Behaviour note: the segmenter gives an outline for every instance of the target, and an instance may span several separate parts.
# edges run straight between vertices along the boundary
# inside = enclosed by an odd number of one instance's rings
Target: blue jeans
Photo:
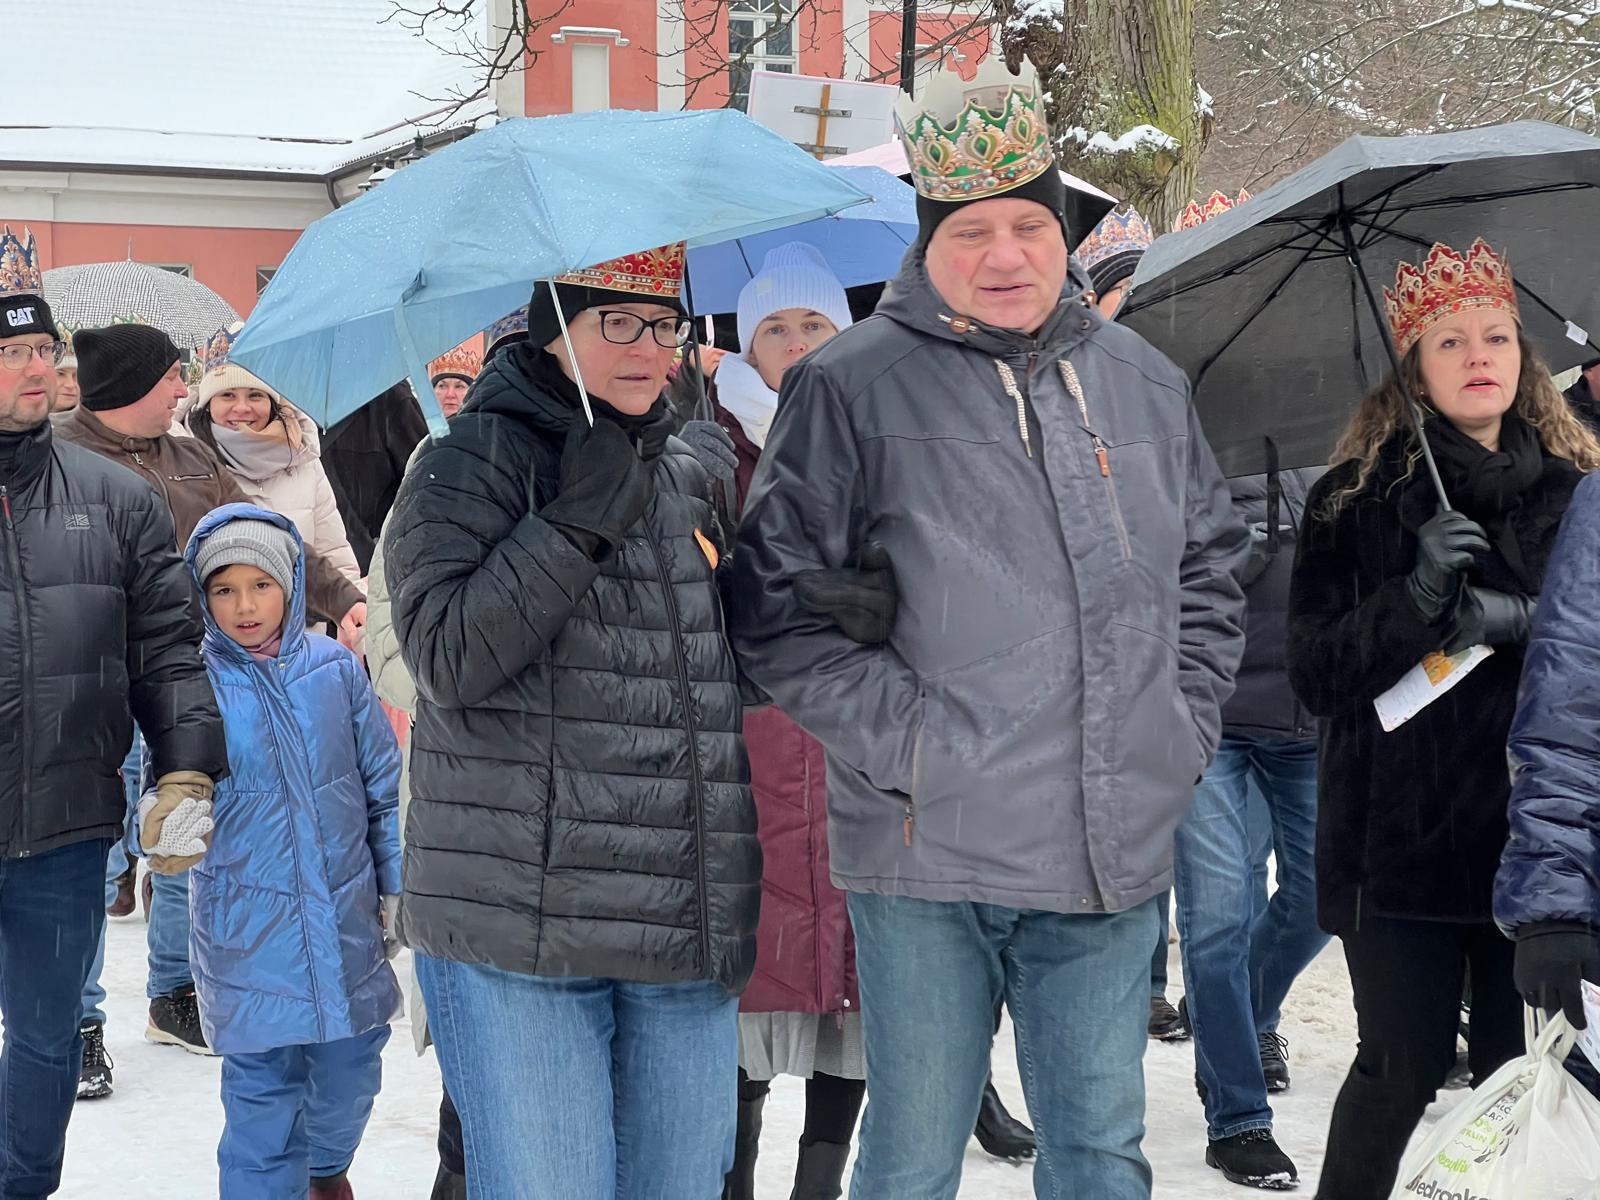
[[[135,861],[133,850],[133,829],[139,793],[143,743],[136,729],[131,749],[121,768],[126,804],[123,836],[112,843],[107,856],[105,879],[105,903],[108,908],[115,901],[117,894],[116,881]],[[103,928],[101,937],[81,999],[81,1021],[105,1024],[106,1015],[102,1007],[107,995],[101,983],[104,966],[105,948],[105,933]]]
[[[151,874],[153,892],[147,931],[148,961],[147,996],[151,999],[172,994],[182,988],[194,985],[189,960],[189,948],[191,925],[189,901],[189,875],[186,871],[176,875]]]
[[[275,1200],[306,1195],[310,1179],[331,1177],[348,1169],[359,1146],[381,1084],[381,1053],[392,1032],[387,1025],[359,1036],[326,1043],[291,1046],[259,1053],[223,1056],[221,1094],[226,1122],[218,1149],[220,1195],[230,1200]]]
[[[111,839],[95,839],[25,858],[0,860],[0,1018],[4,1023],[4,1046],[0,1053],[0,1199],[47,1197],[59,1187],[67,1126],[75,1100],[83,1046],[79,1033],[79,1000],[106,918],[103,896],[105,863]]]
[[[1152,1174],[1139,1146],[1145,1130],[1142,1058],[1147,1041],[1150,950],[1160,920],[1154,898],[1122,914],[1069,915],[981,904],[850,893],[867,1056],[868,1097],[851,1191],[852,1200],[953,1200],[989,1069],[996,1006],[1003,996],[1013,1019],[1022,1084],[1038,1147],[1032,1182],[1040,1200],[1149,1200]]]
[[[460,1113],[465,1139],[468,1190],[474,1200],[672,1200],[719,1196],[733,1158],[737,1068],[737,1000],[715,983],[648,984],[600,978],[531,976],[417,954],[415,962],[446,1087]]]
[[[1195,1042],[1197,1070],[1204,1088],[1209,1139],[1219,1140],[1253,1129],[1271,1129],[1272,1118],[1260,1061],[1258,1034],[1275,1029],[1282,1004],[1297,976],[1329,940],[1316,924],[1314,854],[1316,819],[1316,745],[1313,741],[1226,734],[1176,836],[1174,877],[1188,1012]],[[1259,788],[1271,826],[1271,845],[1277,860],[1277,888],[1263,910],[1264,867],[1250,801],[1252,783]]]

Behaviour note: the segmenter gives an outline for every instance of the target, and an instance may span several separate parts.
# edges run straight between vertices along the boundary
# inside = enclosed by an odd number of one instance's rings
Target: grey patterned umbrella
[[[237,312],[208,286],[173,271],[132,261],[65,266],[46,271],[43,276],[46,298],[57,321],[74,329],[131,321],[152,325],[165,331],[181,349],[190,350],[203,346],[218,329],[240,320]]]

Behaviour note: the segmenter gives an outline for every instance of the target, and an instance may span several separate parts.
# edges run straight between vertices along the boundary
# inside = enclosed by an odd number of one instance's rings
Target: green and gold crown
[[[1030,66],[1021,76],[1013,76],[999,57],[991,54],[970,82],[951,71],[932,78],[921,101],[903,97],[895,113],[896,128],[906,152],[914,185],[921,196],[940,201],[965,201],[996,197],[1035,178],[1053,166],[1054,157],[1037,78]]]

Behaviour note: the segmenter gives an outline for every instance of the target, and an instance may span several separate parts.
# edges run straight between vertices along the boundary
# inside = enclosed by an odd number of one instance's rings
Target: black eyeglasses
[[[690,334],[691,322],[688,317],[665,317],[651,321],[632,313],[618,310],[598,310],[602,337],[611,344],[628,345],[637,342],[648,326],[657,345],[663,348],[678,348],[685,344]]]
[[[65,356],[66,344],[60,341],[50,341],[36,347],[24,344],[16,344],[0,347],[0,361],[8,370],[19,371],[27,368],[36,352],[47,366],[57,367]]]

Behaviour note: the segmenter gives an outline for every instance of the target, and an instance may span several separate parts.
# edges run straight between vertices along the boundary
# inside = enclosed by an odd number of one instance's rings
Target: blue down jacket
[[[389,1023],[402,1006],[398,981],[383,955],[379,894],[398,894],[402,882],[397,810],[400,751],[359,661],[336,641],[307,631],[302,552],[278,658],[259,662],[221,632],[207,611],[202,654],[224,718],[231,776],[215,790],[213,846],[191,873],[191,958],[205,1032],[216,1052],[232,1055],[349,1038]],[[288,519],[248,504],[229,504],[204,517],[187,546],[186,561],[197,586],[196,555],[206,538],[233,519],[267,520],[294,533]]]
[[[1523,670],[1519,702],[1509,741],[1514,779],[1509,809],[1510,834],[1495,882],[1494,917],[1509,936],[1536,922],[1580,923],[1600,931],[1600,711],[1600,508],[1600,477],[1590,475],[1576,490],[1548,567]]]

